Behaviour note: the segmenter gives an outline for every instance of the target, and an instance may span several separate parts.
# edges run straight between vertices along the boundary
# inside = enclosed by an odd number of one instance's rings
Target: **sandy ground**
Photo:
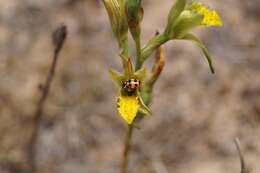
[[[69,35],[62,51],[57,70],[45,110],[39,138],[37,142],[37,168],[39,173],[115,173],[120,171],[122,147],[126,126],[117,114],[115,104],[116,90],[108,76],[108,69],[112,67],[121,70],[116,41],[113,37],[104,8],[100,2],[92,0],[0,0],[0,173],[20,173],[27,169],[26,149],[31,132],[31,120],[39,95],[38,85],[44,81],[50,64],[52,55],[51,32],[58,26],[63,23],[68,26]],[[140,130],[135,131],[130,167],[131,172],[146,173],[225,173],[239,173],[240,169],[238,155],[233,141],[234,137],[239,137],[246,161],[252,173],[260,173],[260,77],[260,0],[245,1],[231,0],[203,0],[210,6],[216,8],[220,13],[224,22],[224,26],[220,28],[202,28],[195,31],[200,37],[215,57],[214,62],[217,74],[211,75],[200,50],[190,42],[180,41],[172,41],[166,44],[167,56],[166,66],[158,83],[155,88],[154,100],[151,107],[153,115],[142,122]],[[143,0],[145,12],[142,35],[144,44],[158,30],[162,31],[165,25],[167,13],[174,2],[170,0]]]

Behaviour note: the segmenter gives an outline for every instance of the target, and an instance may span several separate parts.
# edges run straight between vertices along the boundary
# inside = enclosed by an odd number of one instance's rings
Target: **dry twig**
[[[67,29],[65,25],[63,25],[56,29],[53,33],[52,38],[54,47],[53,58],[49,73],[45,82],[40,88],[42,93],[38,103],[33,117],[32,128],[32,134],[29,143],[28,147],[29,145],[28,157],[30,164],[29,172],[31,173],[35,173],[36,169],[36,155],[37,139],[39,135],[39,130],[43,115],[43,112],[44,106],[48,97],[51,84],[55,75],[55,72],[58,60],[59,54],[61,50],[67,35]]]
[[[159,77],[165,65],[165,53],[164,46],[163,45],[159,46],[156,50],[155,56],[155,60],[152,70],[152,75],[149,80],[148,83],[152,86],[153,86]],[[156,35],[159,35],[159,33],[157,30]]]
[[[239,156],[240,160],[241,169],[240,173],[249,173],[248,168],[247,170],[246,165],[244,157],[241,151],[240,142],[239,138],[235,138],[234,142],[236,146]]]

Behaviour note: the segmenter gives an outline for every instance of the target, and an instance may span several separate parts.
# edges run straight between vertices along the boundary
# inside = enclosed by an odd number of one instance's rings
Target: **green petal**
[[[114,81],[117,86],[117,88],[118,86],[120,90],[122,87],[122,81],[124,80],[124,76],[120,74],[120,73],[113,69],[110,69],[109,71],[109,75],[112,80]]]
[[[195,42],[198,46],[199,47],[200,47],[206,58],[211,71],[213,73],[215,72],[214,69],[212,62],[212,59],[210,54],[208,50],[204,45],[197,37],[192,34],[187,34],[181,39],[188,40]]]
[[[142,114],[147,115],[151,115],[151,111],[150,110],[143,107],[140,107],[139,110]]]
[[[151,111],[148,106],[146,106],[141,96],[140,92],[137,92],[138,97],[140,104],[139,111],[145,115],[151,115],[152,114]]]
[[[139,70],[134,73],[134,78],[135,78],[141,81],[142,82],[145,80],[146,76],[146,70],[147,69],[143,68]]]
[[[125,76],[128,80],[129,79],[133,76],[134,72],[133,64],[132,63],[130,58],[128,58],[127,65],[125,69]]]

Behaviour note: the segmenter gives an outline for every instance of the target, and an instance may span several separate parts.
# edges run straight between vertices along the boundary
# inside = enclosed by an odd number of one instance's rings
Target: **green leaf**
[[[177,20],[177,19],[181,13],[185,8],[186,4],[186,0],[177,0],[176,2],[171,9],[168,16],[168,24],[165,32],[169,34],[171,31]]]
[[[211,71],[213,73],[215,72],[214,69],[212,62],[212,59],[210,54],[208,50],[205,46],[197,37],[192,34],[187,34],[181,39],[188,40],[192,41],[196,43],[199,48],[200,46],[200,48],[204,54],[206,58]]]
[[[117,87],[122,88],[122,81],[124,80],[124,76],[122,75],[118,72],[113,69],[110,69],[109,72],[110,78],[114,81],[117,86]]]

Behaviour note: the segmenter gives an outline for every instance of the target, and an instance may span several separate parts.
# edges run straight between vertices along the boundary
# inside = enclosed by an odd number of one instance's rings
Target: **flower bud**
[[[142,20],[143,16],[143,10],[141,6],[141,0],[126,0],[125,8],[126,12],[127,22],[128,20],[128,25],[130,29],[132,35],[135,41],[136,40],[140,37],[140,24]]]
[[[169,37],[172,37],[174,28],[175,25],[176,27],[176,23],[178,18],[184,9],[186,4],[186,0],[177,0],[176,2],[171,9],[168,16],[168,22],[165,32],[165,34],[169,35]]]
[[[125,13],[124,0],[103,0],[103,2],[109,16],[110,21],[112,29],[119,43],[119,45],[122,45],[123,40],[127,37],[128,28],[127,21],[125,15]]]

